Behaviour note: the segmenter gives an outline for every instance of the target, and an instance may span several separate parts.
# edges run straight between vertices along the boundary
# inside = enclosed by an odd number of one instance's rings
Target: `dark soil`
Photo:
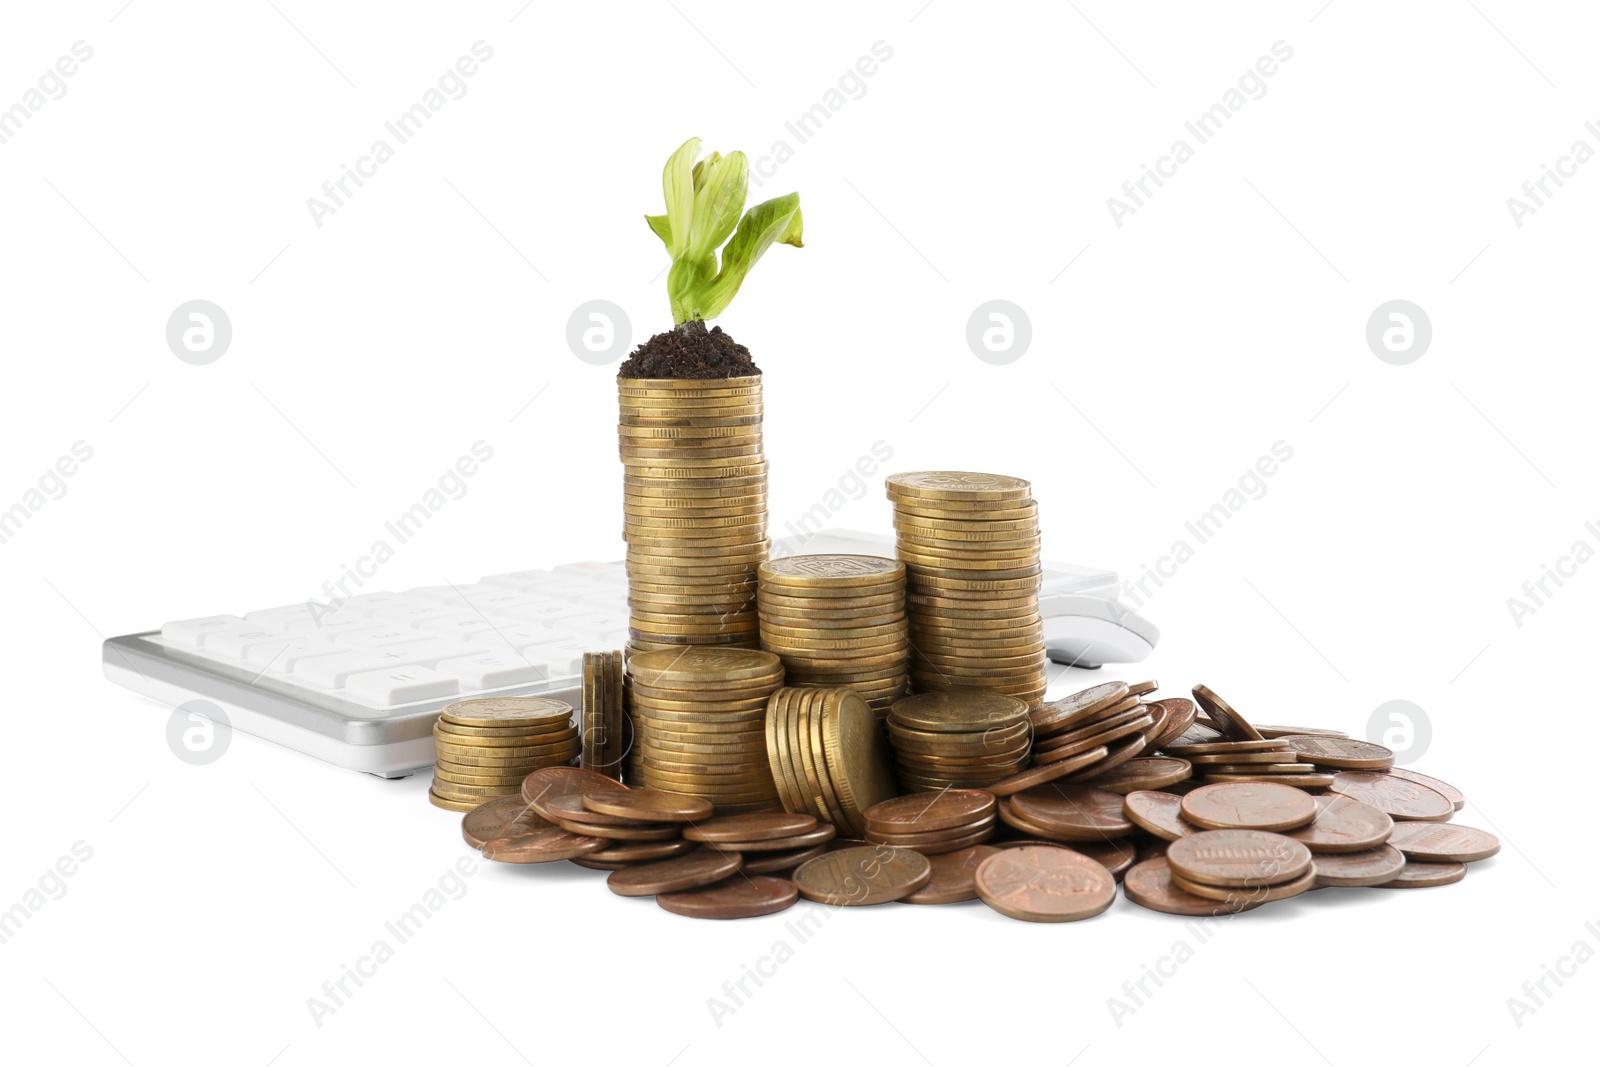
[[[654,336],[635,350],[619,369],[619,378],[716,379],[760,374],[746,347],[739,344],[719,326],[708,329],[703,321],[691,320]]]

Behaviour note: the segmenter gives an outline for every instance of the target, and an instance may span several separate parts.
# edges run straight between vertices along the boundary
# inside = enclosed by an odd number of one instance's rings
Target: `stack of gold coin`
[[[580,742],[571,704],[548,697],[473,698],[446,705],[434,727],[437,757],[429,799],[434,805],[456,811],[467,811],[491,799],[517,793],[525,776],[540,768],[568,764],[579,755]]]
[[[666,651],[636,653],[628,658],[626,690],[633,719],[640,782],[645,788],[704,799],[714,805],[718,814],[778,810],[780,803],[767,760],[765,722],[768,697],[783,683],[783,666],[775,654],[753,649],[692,646]]]
[[[1038,511],[1027,480],[999,475],[948,471],[925,471],[888,476],[887,493],[894,505],[898,555],[906,564],[911,645],[911,681],[916,691],[981,688],[1016,696],[1034,707],[1041,706],[1046,683],[1043,635],[1038,599],[1041,568]]]
[[[765,719],[765,751],[784,809],[792,813],[808,813],[858,837],[866,830],[865,810],[897,794],[889,757],[877,717],[861,697],[847,689],[784,688],[774,693],[767,704]]]
[[[584,653],[582,665],[582,744],[581,765],[620,782],[627,741],[624,719],[623,676],[622,652]]]
[[[626,542],[632,651],[655,651],[693,645],[756,646],[759,637],[755,601],[756,567],[767,556],[766,511],[767,465],[763,453],[761,376],[756,375],[723,379],[618,379],[620,452],[624,467],[624,538]]]
[[[800,555],[766,561],[759,569],[758,604],[762,647],[781,657],[788,686],[844,687],[855,691],[880,717],[907,689],[908,630],[905,613],[905,567],[899,561],[864,555]]]
[[[887,718],[889,741],[894,750],[900,786],[908,792],[953,789],[978,789],[1007,778],[1027,764],[1030,730],[1027,704],[1022,699],[983,690],[952,690],[924,693],[902,698],[893,704]]]

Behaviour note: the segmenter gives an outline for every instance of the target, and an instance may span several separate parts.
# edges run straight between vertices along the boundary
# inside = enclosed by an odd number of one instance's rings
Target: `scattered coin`
[[[1315,854],[1357,853],[1375,849],[1390,840],[1395,824],[1388,814],[1372,806],[1342,795],[1334,794],[1314,798],[1317,814],[1312,822],[1301,828],[1285,831],[1285,835],[1304,844]]]
[[[910,794],[884,800],[865,811],[865,822],[868,829],[883,832],[913,833],[946,830],[964,827],[993,816],[996,809],[995,797],[991,793],[979,790],[950,790],[935,794]]]
[[[1167,848],[1166,856],[1175,876],[1183,882],[1230,888],[1247,888],[1280,884],[1298,878],[1310,870],[1312,857],[1305,845],[1279,834],[1257,830],[1228,829],[1204,831],[1172,842]]]
[[[1241,715],[1206,685],[1196,685],[1192,692],[1197,703],[1209,716],[1219,730],[1230,739],[1238,741],[1249,740],[1262,740],[1263,736]]]
[[[1259,905],[1251,902],[1227,903],[1189,893],[1177,887],[1172,881],[1171,869],[1165,856],[1159,855],[1142,860],[1129,869],[1123,879],[1124,892],[1128,899],[1148,909],[1183,916],[1214,916],[1249,910]]]
[[[722,920],[755,917],[772,914],[789,908],[799,900],[799,892],[790,880],[762,876],[748,877],[735,876],[705,887],[690,890],[657,894],[656,899],[659,906],[672,913],[693,918]]]
[[[1067,841],[1096,841],[1126,836],[1134,832],[1135,826],[1123,815],[1123,799],[1120,795],[1081,785],[1061,785],[1053,783],[1023,791],[1000,806],[1001,817],[1011,816],[1007,821],[1025,831],[1052,839]]]
[[[1317,806],[1313,798],[1303,791],[1289,786],[1255,782],[1225,782],[1201,787],[1186,795],[1182,802],[1182,816],[1191,823],[1209,829],[1249,829],[1273,831],[1293,829],[1311,822],[1317,814]]]
[[[486,843],[480,850],[487,859],[503,862],[528,864],[559,861],[599,851],[611,844],[604,839],[571,833],[556,826],[548,826],[521,832],[503,834]]]
[[[1329,787],[1334,792],[1366,803],[1383,811],[1396,820],[1441,821],[1451,817],[1455,810],[1453,803],[1444,795],[1424,785],[1380,771],[1340,771],[1334,775]]]
[[[1480,829],[1461,825],[1430,822],[1402,822],[1395,825],[1388,842],[1400,850],[1409,861],[1436,863],[1460,862],[1468,863],[1490,858],[1501,850],[1500,842],[1496,836]]]
[[[927,884],[900,900],[909,904],[931,905],[955,903],[974,899],[978,896],[975,879],[977,869],[982,862],[999,850],[987,845],[976,845],[928,857],[933,874]]]
[[[830,852],[804,863],[794,872],[793,881],[802,896],[820,903],[851,906],[879,904],[901,899],[926,885],[933,875],[930,860],[914,850],[883,846],[867,846]]]
[[[1169,757],[1131,758],[1119,767],[1097,774],[1084,782],[1093,787],[1125,795],[1138,790],[1154,790],[1183,781],[1190,776],[1191,766],[1186,760]]]
[[[600,814],[651,822],[685,823],[710,818],[713,806],[708,802],[694,797],[645,789],[611,789],[592,789],[581,794],[586,809]]]
[[[1407,858],[1395,847],[1385,844],[1368,850],[1335,854],[1317,854],[1312,858],[1316,887],[1367,887],[1384,885],[1398,876],[1407,864]]]
[[[1455,862],[1451,863],[1413,862],[1408,860],[1395,878],[1381,884],[1380,888],[1425,888],[1441,886],[1461,881],[1467,873],[1466,863]]]
[[[1285,882],[1234,889],[1190,880],[1175,872],[1171,875],[1174,886],[1194,895],[1211,898],[1231,905],[1262,904],[1299,895],[1315,887],[1315,870],[1307,870],[1303,874]]]
[[[467,843],[477,849],[483,849],[487,843],[499,837],[519,834],[549,827],[551,823],[532,810],[518,794],[493,800],[475,807],[465,814],[462,823],[462,834]]]
[[[811,847],[771,852],[744,852],[744,865],[740,873],[749,874],[769,874],[790,871],[809,860],[826,853],[829,842]]]
[[[1131,841],[1124,839],[1108,841],[1089,841],[1073,842],[1066,846],[1071,850],[1094,860],[1102,865],[1116,878],[1122,877],[1138,859],[1138,849]]]
[[[1196,828],[1181,818],[1182,797],[1173,794],[1155,791],[1133,791],[1124,796],[1124,814],[1140,828],[1168,842],[1198,832]]]
[[[1091,918],[1107,910],[1115,899],[1115,880],[1105,866],[1088,857],[1067,849],[1034,846],[1001,850],[982,861],[974,876],[978,896],[991,908],[1012,918],[1033,922],[1066,922]]]
[[[612,779],[593,771],[574,767],[563,766],[543,768],[526,775],[521,787],[521,795],[535,812],[546,818],[552,817],[543,806],[546,799],[596,789],[615,790],[619,785]]]
[[[1290,734],[1279,739],[1294,747],[1303,761],[1337,769],[1360,770],[1386,770],[1393,765],[1394,752],[1384,746],[1356,739],[1304,734],[1298,735]]]
[[[739,842],[762,841],[783,838],[806,833],[816,828],[819,820],[809,814],[757,813],[713,818],[686,828],[682,834],[688,840],[713,843],[734,841]]]
[[[1466,799],[1462,791],[1451,785],[1438,779],[1407,768],[1399,767],[1390,767],[1389,774],[1431,788],[1447,797],[1458,811],[1465,807]]]

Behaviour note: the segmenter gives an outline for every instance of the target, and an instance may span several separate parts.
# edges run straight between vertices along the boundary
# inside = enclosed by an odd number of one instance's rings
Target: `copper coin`
[[[556,826],[547,826],[522,833],[504,835],[486,843],[481,850],[485,858],[501,862],[520,863],[542,863],[569,859],[602,850],[610,844],[601,838],[571,833]]]
[[[1203,744],[1223,743],[1228,740],[1221,732],[1204,723],[1200,722],[1197,714],[1196,720],[1188,729],[1175,738],[1171,738],[1166,747],[1170,748]],[[1185,753],[1178,752],[1174,754],[1185,755]]]
[[[1173,794],[1153,791],[1135,791],[1124,795],[1124,814],[1136,825],[1164,840],[1170,842],[1197,832],[1196,828],[1183,820],[1181,816],[1182,797]]]
[[[1203,771],[1208,767],[1219,766],[1277,765],[1284,763],[1294,763],[1298,761],[1298,755],[1294,749],[1285,746],[1269,750],[1255,751],[1238,751],[1194,754],[1184,753],[1184,758],[1188,759],[1195,767]]]
[[[1131,758],[1120,766],[1089,779],[1084,783],[1100,789],[1125,795],[1137,790],[1155,790],[1182,781],[1190,776],[1192,766],[1185,760],[1169,757]]]
[[[1389,841],[1411,861],[1439,863],[1454,862],[1468,863],[1486,859],[1498,853],[1502,845],[1495,835],[1473,827],[1431,822],[1403,822],[1396,825]]]
[[[1192,691],[1197,704],[1207,713],[1224,735],[1233,740],[1262,740],[1262,736],[1248,721],[1219,696],[1205,685],[1196,685]]]
[[[1164,855],[1157,855],[1140,861],[1127,871],[1123,880],[1123,890],[1128,899],[1145,908],[1165,913],[1186,916],[1209,916],[1229,914],[1249,910],[1257,905],[1248,903],[1232,905],[1192,894],[1176,887],[1172,881],[1170,867]]]
[[[933,874],[929,859],[910,849],[870,845],[830,852],[804,863],[794,872],[793,881],[802,896],[821,903],[848,906],[872,905],[901,899],[926,885]]]
[[[589,810],[606,815],[657,822],[690,822],[708,819],[712,813],[712,803],[697,797],[646,789],[632,790],[615,787],[611,789],[597,789],[584,793],[584,801]]]
[[[1146,734],[1140,733],[1109,746],[1108,754],[1096,764],[1070,777],[1068,781],[1074,784],[1083,783],[1104,775],[1137,757],[1145,746]]]
[[[723,850],[755,853],[796,850],[826,844],[837,836],[837,827],[830,823],[819,823],[810,830],[782,838],[771,838],[760,840],[717,842],[712,846]]]
[[[704,842],[743,842],[764,841],[795,836],[815,829],[819,822],[813,815],[805,814],[767,813],[716,817],[683,829],[683,836],[688,840]]]
[[[1137,696],[1143,696],[1155,691],[1160,687],[1155,680],[1147,680],[1128,684],[1128,691],[1130,695]]]
[[[864,813],[867,829],[890,833],[921,833],[967,826],[994,813],[996,804],[994,794],[980,790],[962,790],[953,789],[934,794],[910,794],[889,799],[874,805]]]
[[[985,785],[984,790],[996,796],[1010,796],[1029,788],[1058,780],[1100,763],[1109,755],[1109,750],[1104,745],[1065,759],[1035,765],[999,781]]]
[[[1009,849],[1025,847],[1053,847],[1067,849],[1071,847],[1068,843],[1039,838],[1018,837],[1014,838],[997,838],[988,843],[990,847],[1001,849]]]
[[[1231,905],[1262,904],[1302,894],[1315,887],[1315,871],[1312,869],[1289,881],[1246,888],[1228,888],[1192,881],[1175,872],[1172,876],[1174,886],[1194,895],[1211,898]]]
[[[1301,760],[1327,767],[1351,770],[1386,770],[1393,765],[1394,752],[1385,746],[1357,739],[1302,734],[1284,736],[1279,739],[1295,747]]]
[[[1124,736],[1153,724],[1153,719],[1149,709],[1131,699],[1127,709],[1072,729],[1048,734],[1040,734],[1036,732],[1033,746],[1035,753],[1060,749],[1075,751]],[[1139,727],[1129,728],[1131,723],[1139,723]]]
[[[1343,731],[1325,728],[1301,727],[1253,723],[1257,731],[1267,738],[1272,739],[1284,737],[1288,735],[1312,735],[1330,737],[1345,737],[1349,735]]]
[[[1334,775],[1329,787],[1333,792],[1350,797],[1378,808],[1397,820],[1441,821],[1450,818],[1455,810],[1453,803],[1443,794],[1421,784],[1380,771],[1340,771]]]
[[[742,865],[742,855],[701,848],[682,855],[617,871],[608,878],[607,885],[615,894],[626,896],[645,896],[682,891],[716,882],[738,871]]]
[[[503,836],[513,836],[551,826],[550,822],[533,811],[519,794],[491,800],[467,812],[462,818],[462,834],[466,842],[474,848],[483,849],[490,841]]]
[[[1389,774],[1431,788],[1447,797],[1458,811],[1465,807],[1466,799],[1462,791],[1444,781],[1407,768],[1390,767]]]
[[[1407,864],[1407,859],[1399,850],[1386,844],[1372,849],[1356,852],[1315,855],[1313,862],[1316,887],[1366,887],[1383,885],[1397,877]]]
[[[1388,814],[1372,806],[1342,795],[1332,794],[1313,798],[1318,813],[1309,825],[1290,831],[1284,835],[1304,843],[1314,854],[1351,853],[1374,849],[1388,841],[1395,824]]]
[[[977,898],[975,876],[978,866],[990,856],[999,852],[994,847],[980,844],[928,857],[933,875],[924,887],[901,899],[903,903],[929,905],[956,903]]]
[[[541,798],[541,808],[548,813],[551,819],[578,822],[601,826],[623,826],[661,828],[661,823],[653,821],[618,817],[600,814],[585,806],[582,793],[571,793],[563,795]]]
[[[1101,864],[1116,878],[1120,878],[1138,860],[1138,851],[1135,845],[1127,840],[1093,842],[1075,842],[1068,846],[1071,850],[1088,857]]]
[[[1378,888],[1425,888],[1446,885],[1461,881],[1467,873],[1467,866],[1463,863],[1407,862],[1396,877],[1382,884]]]
[[[807,848],[775,852],[745,853],[745,862],[741,873],[752,874],[768,874],[792,870],[807,861],[826,853],[830,842]]]
[[[1221,763],[1201,765],[1198,769],[1203,775],[1241,775],[1258,777],[1287,776],[1317,773],[1317,768],[1309,762],[1305,763],[1293,762],[1289,763]]]
[[[1317,809],[1314,799],[1302,790],[1287,786],[1253,782],[1210,784],[1187,794],[1182,800],[1182,814],[1187,821],[1208,829],[1249,829],[1275,831],[1291,829],[1308,824],[1316,817]]]
[[[1192,727],[1197,714],[1197,709],[1192,699],[1181,697],[1173,697],[1151,702],[1160,706],[1166,713],[1159,736],[1155,739],[1154,744],[1162,748],[1169,742],[1174,741]]]
[[[1297,878],[1311,870],[1312,857],[1305,845],[1279,834],[1256,830],[1229,829],[1200,832],[1170,843],[1166,855],[1175,875],[1188,882],[1224,887],[1249,887],[1280,884]]]
[[[631,864],[663,859],[686,853],[697,847],[696,843],[680,839],[672,840],[612,843],[611,847],[588,854],[583,859],[599,863]]]
[[[575,834],[602,838],[608,841],[661,841],[680,838],[680,828],[675,824],[651,824],[640,826],[602,825],[556,818],[556,825]]]
[[[1128,687],[1123,682],[1109,682],[1080,691],[1069,696],[1046,704],[1032,714],[1032,721],[1036,730],[1052,731],[1063,730],[1090,719],[1126,699],[1129,695]]]
[[[532,772],[524,779],[521,789],[522,795],[535,812],[544,815],[541,806],[544,798],[559,796],[595,789],[615,790],[619,788],[615,780],[588,769],[561,766],[543,768]]]
[[[1163,747],[1170,754],[1197,762],[1201,757],[1218,756],[1232,757],[1242,753],[1257,753],[1264,752],[1287,753],[1295,750],[1280,739],[1235,741],[1224,740],[1192,741],[1182,738]]]
[[[1134,825],[1123,815],[1123,801],[1121,795],[1081,785],[1063,785],[1053,783],[1025,790],[1009,799],[1010,810],[1027,822],[1046,831],[1046,835],[1067,840],[1100,840],[1126,836],[1134,832]]]
[[[1205,783],[1210,784],[1229,782],[1255,782],[1289,786],[1303,790],[1326,787],[1332,785],[1334,776],[1332,772],[1319,772],[1314,770],[1310,773],[1284,774],[1242,774],[1236,773],[1206,774],[1202,776]]]
[[[1066,922],[1090,918],[1108,910],[1115,898],[1115,880],[1105,866],[1088,857],[1067,849],[1034,846],[1002,850],[982,861],[974,875],[978,895],[989,907],[1012,918],[1033,922]]]
[[[735,877],[698,889],[657,894],[656,900],[659,906],[672,913],[693,918],[722,920],[755,917],[776,913],[793,906],[800,897],[793,883],[786,879],[758,877]]]
[[[588,869],[605,871],[609,872],[622,870],[634,865],[631,861],[607,861],[594,859],[589,856],[575,856],[568,861],[577,866]]]
[[[964,837],[981,830],[992,829],[996,823],[996,816],[993,813],[965,826],[924,832],[892,833],[874,830],[868,830],[868,840],[873,843],[880,843],[906,847],[915,847],[925,844],[937,844]]]

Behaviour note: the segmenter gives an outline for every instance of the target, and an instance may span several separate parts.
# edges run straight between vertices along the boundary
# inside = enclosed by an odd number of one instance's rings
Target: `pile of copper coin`
[[[544,767],[524,778],[520,793],[491,801],[465,814],[462,836],[489,859],[519,864],[566,860],[608,872],[608,888],[621,896],[653,896],[664,910],[691,917],[725,919],[769,915],[805,899],[844,907],[897,901],[925,905],[978,900],[999,913],[1027,922],[1088,920],[1113,907],[1119,882],[1127,900],[1148,910],[1186,916],[1228,916],[1325,888],[1421,888],[1461,881],[1468,865],[1500,850],[1493,834],[1448,822],[1466,801],[1446,782],[1395,766],[1388,749],[1323,728],[1255,725],[1205,686],[1189,697],[1157,698],[1155,683],[1108,682],[1049,704],[1022,719],[1051,739],[1080,735],[1035,752],[1031,736],[1021,762],[1007,755],[1008,774],[986,787],[914,785],[863,810],[864,838],[841,837],[829,804],[810,804],[806,811],[719,814],[705,798],[627,785],[577,767]],[[933,733],[958,721],[925,714],[915,728]],[[1097,743],[1060,759],[1048,756],[1093,739]]]

